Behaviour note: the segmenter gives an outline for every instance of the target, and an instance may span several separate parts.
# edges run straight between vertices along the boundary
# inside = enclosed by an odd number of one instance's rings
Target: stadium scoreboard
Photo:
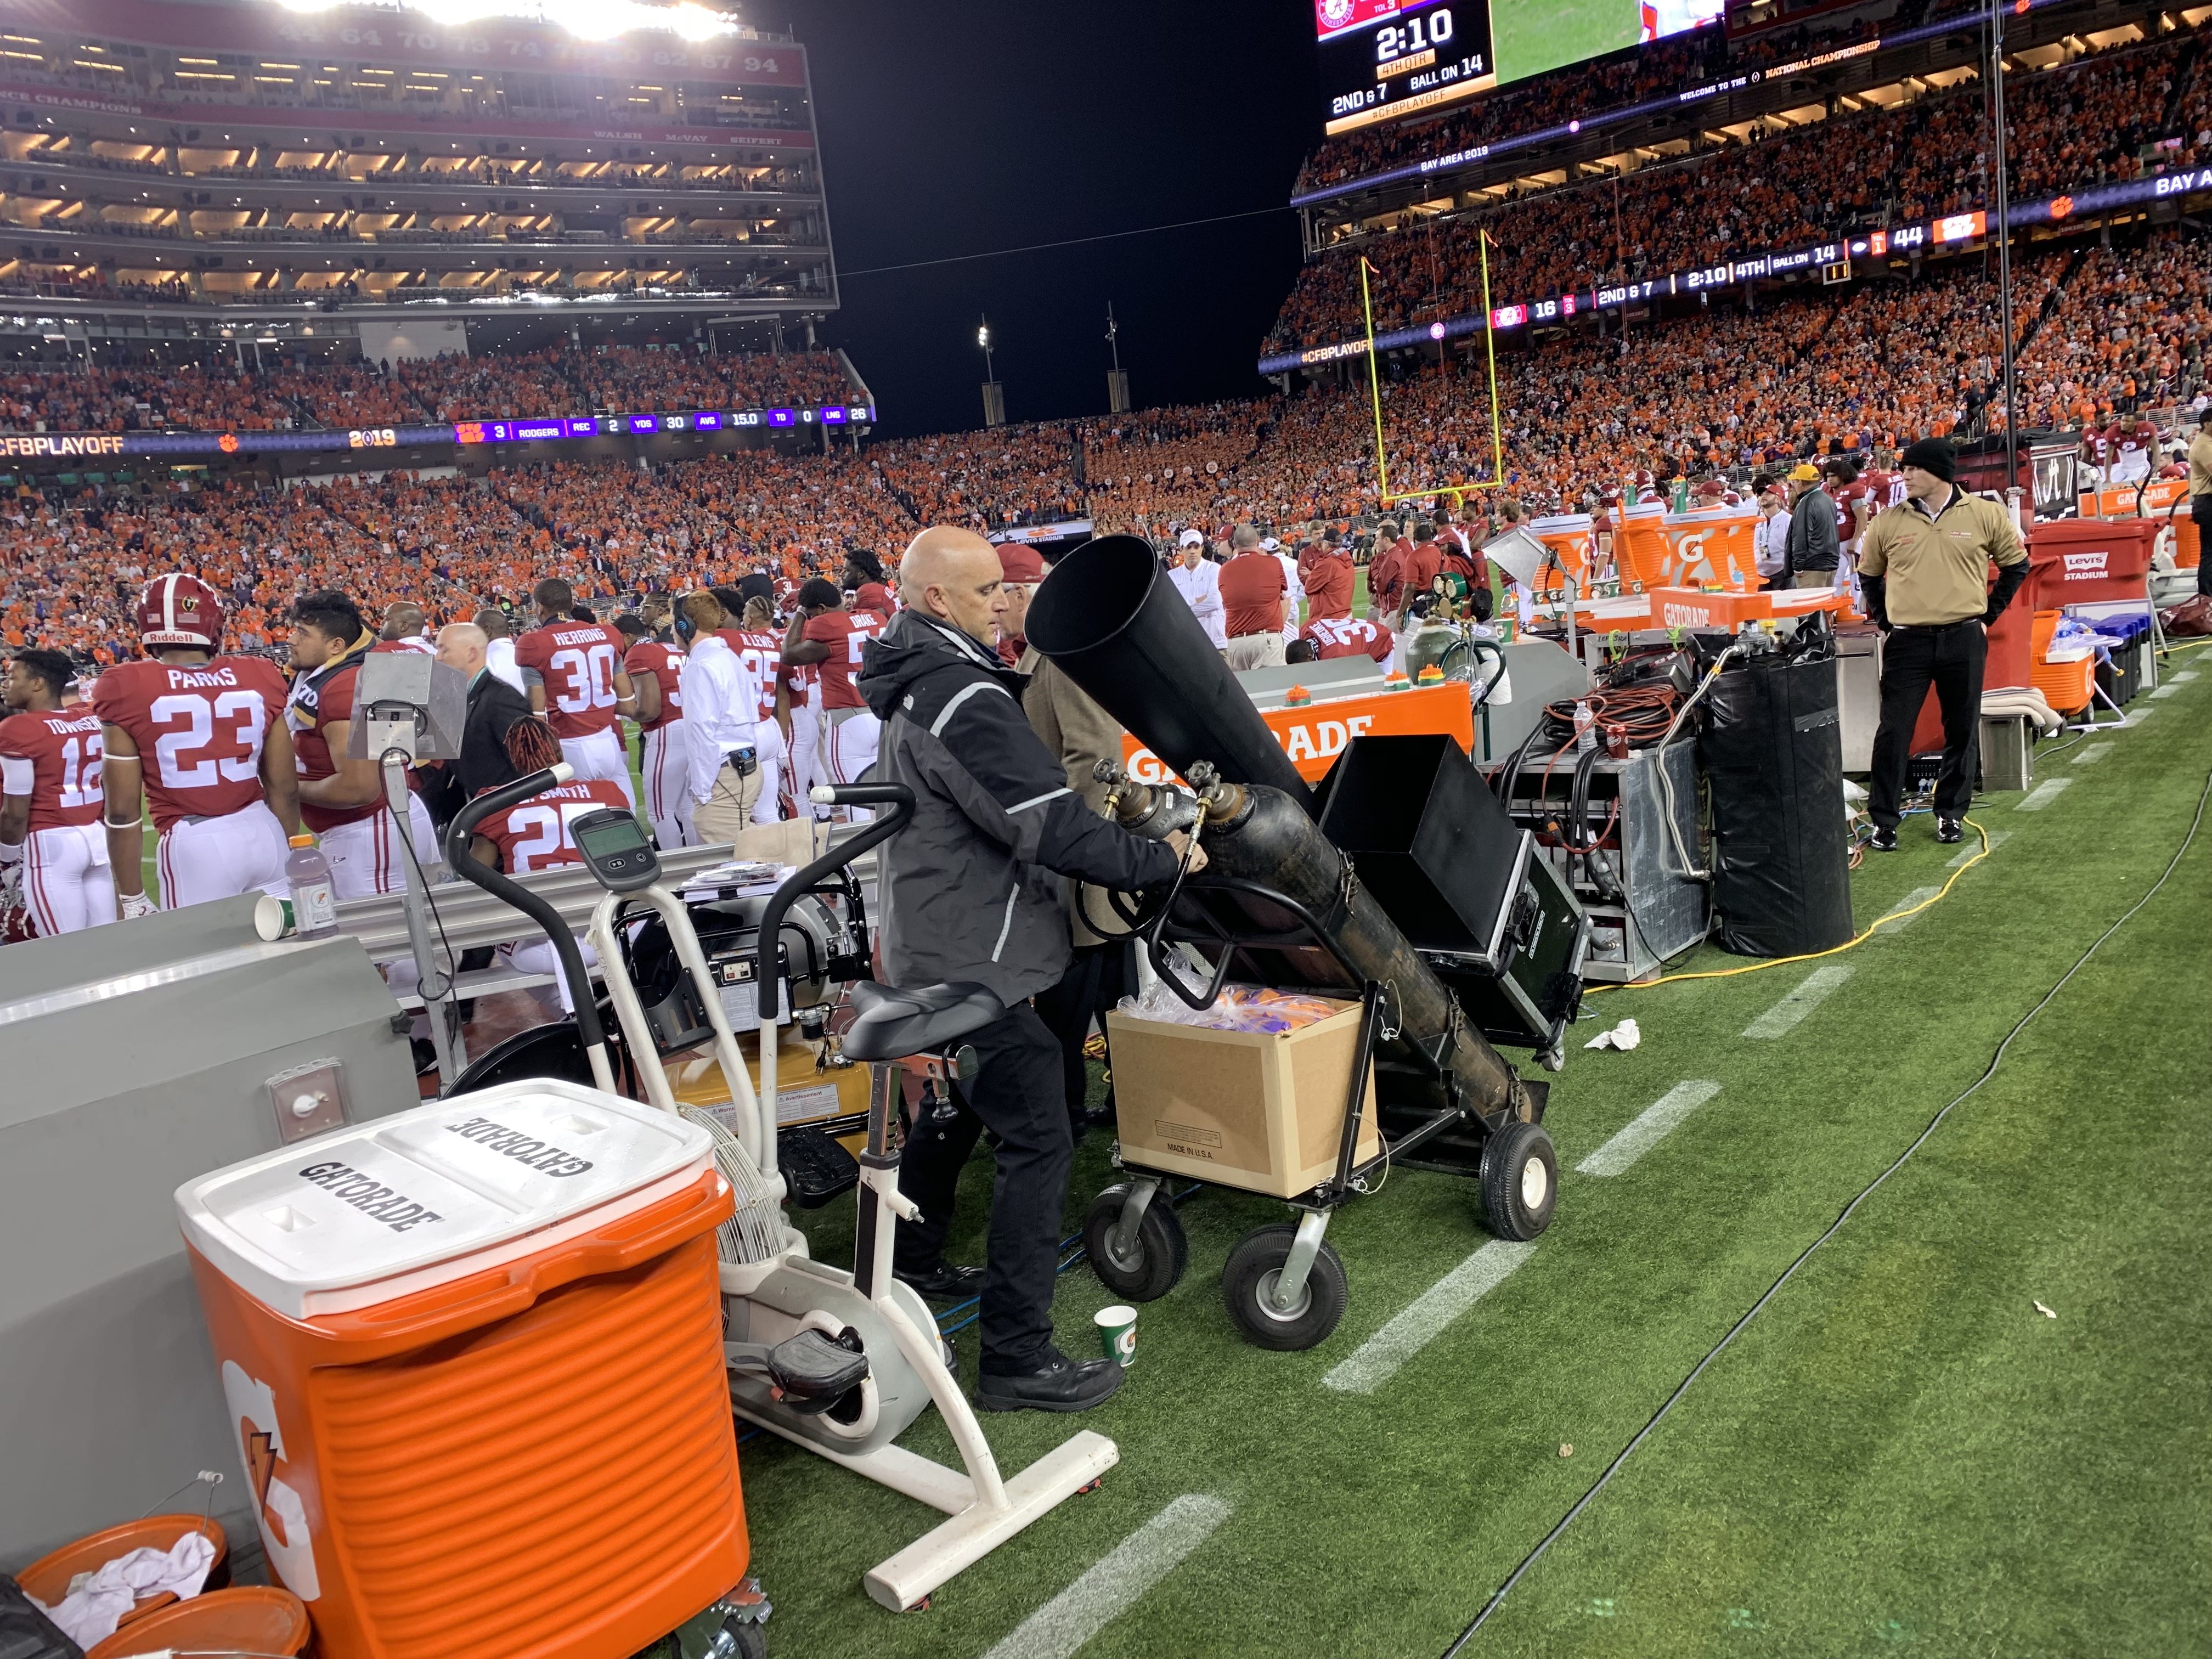
[[[1472,94],[1496,85],[1490,28],[1490,0],[1315,0],[1327,131],[1336,133]]]
[[[1415,113],[1563,66],[1719,21],[1722,0],[1595,0],[1595,4],[1563,8],[1557,0],[1313,0],[1326,131],[1331,135]]]

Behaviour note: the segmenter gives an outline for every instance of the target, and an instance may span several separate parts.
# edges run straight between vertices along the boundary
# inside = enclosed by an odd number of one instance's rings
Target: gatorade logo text
[[[593,1164],[523,1132],[480,1116],[459,1123],[443,1126],[449,1131],[515,1160],[537,1171],[556,1177],[574,1176],[592,1170]]]
[[[1712,625],[1712,611],[1708,608],[1669,602],[1662,605],[1662,625],[1668,627],[1701,627]]]
[[[444,1218],[349,1165],[336,1161],[310,1165],[299,1171],[300,1178],[324,1188],[337,1198],[401,1233],[425,1222],[441,1222]]]

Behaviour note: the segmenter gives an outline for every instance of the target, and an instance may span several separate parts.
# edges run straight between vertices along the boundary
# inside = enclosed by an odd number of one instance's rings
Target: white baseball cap
[[[1273,552],[1279,550],[1281,544],[1278,538],[1267,538],[1262,540],[1261,546],[1263,550]]]
[[[1195,529],[1186,529],[1181,533],[1178,546],[1204,545],[1205,538],[1202,533]]]

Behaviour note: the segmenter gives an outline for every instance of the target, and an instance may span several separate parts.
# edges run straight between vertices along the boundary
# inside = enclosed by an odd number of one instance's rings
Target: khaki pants
[[[1285,659],[1284,638],[1279,632],[1236,636],[1229,641],[1224,653],[1226,662],[1233,672],[1242,672],[1261,666],[1284,665]]]
[[[769,775],[759,767],[742,780],[726,761],[715,777],[710,799],[694,806],[693,826],[700,845],[715,847],[732,844],[751,823],[750,813]]]
[[[1834,570],[1824,571],[1808,571],[1794,573],[1790,580],[1790,586],[1794,589],[1831,589],[1834,587],[1837,574]]]

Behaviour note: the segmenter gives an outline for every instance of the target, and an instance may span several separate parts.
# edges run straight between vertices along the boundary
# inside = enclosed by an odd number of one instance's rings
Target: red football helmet
[[[190,574],[173,574],[152,579],[141,592],[134,618],[143,642],[149,646],[179,646],[215,650],[222,637],[224,611],[219,594],[207,584]]]

